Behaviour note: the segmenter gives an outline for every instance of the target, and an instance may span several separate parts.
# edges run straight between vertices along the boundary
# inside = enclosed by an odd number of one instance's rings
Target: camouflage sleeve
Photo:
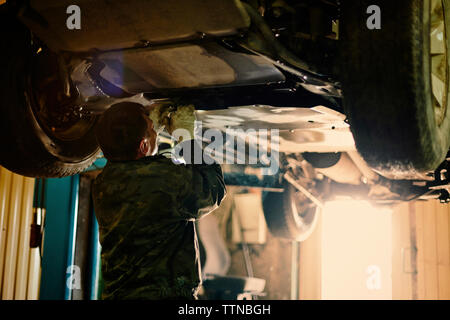
[[[186,169],[190,172],[189,176],[192,177],[188,183],[186,196],[184,197],[183,206],[190,218],[198,219],[217,208],[226,194],[226,190],[222,170],[219,164],[216,163],[211,159],[207,162],[212,164],[201,163],[196,165],[192,158],[191,161],[187,161]],[[185,144],[189,143],[192,151],[195,148],[201,148],[198,143],[191,141],[186,141]]]

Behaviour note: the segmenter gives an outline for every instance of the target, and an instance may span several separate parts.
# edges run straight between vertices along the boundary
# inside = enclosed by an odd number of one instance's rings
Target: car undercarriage
[[[82,171],[98,157],[99,149],[91,132],[99,116],[112,105],[124,101],[137,102],[149,108],[158,104],[195,105],[197,118],[205,129],[215,129],[247,144],[244,159],[248,158],[249,145],[264,148],[257,133],[259,129],[276,129],[279,137],[279,170],[268,185],[258,171],[262,165],[240,164],[229,170],[229,184],[292,191],[307,208],[318,205],[328,197],[341,194],[368,199],[380,205],[420,198],[436,198],[449,202],[449,114],[446,97],[441,88],[448,91],[448,74],[439,70],[448,48],[433,36],[443,26],[447,13],[435,0],[429,3],[432,18],[430,51],[433,80],[426,82],[427,95],[434,104],[438,140],[427,152],[429,143],[413,141],[430,138],[431,134],[407,134],[413,130],[402,125],[421,120],[419,112],[403,115],[390,113],[396,106],[410,104],[410,95],[402,100],[393,97],[393,93],[403,92],[400,85],[378,100],[382,88],[401,83],[403,69],[399,66],[398,77],[389,75],[390,70],[370,69],[370,65],[380,57],[379,51],[364,55],[348,56],[351,46],[368,45],[361,34],[357,44],[348,32],[358,23],[364,23],[368,16],[365,11],[353,11],[365,7],[368,1],[357,1],[360,7],[345,1],[290,1],[286,0],[210,1],[78,1],[81,12],[81,29],[66,28],[68,16],[65,10],[72,1],[32,1],[9,1],[1,7],[4,22],[17,29],[8,34],[7,44],[11,48],[9,59],[18,55],[24,59],[10,66],[19,68],[24,81],[18,81],[9,89],[24,92],[21,102],[26,121],[16,125],[17,115],[6,116],[2,127],[5,147],[11,145],[9,136],[21,146],[18,151],[2,150],[1,163],[12,170],[28,176],[65,176]],[[36,165],[19,151],[29,149],[26,136],[18,138],[16,126],[29,129],[36,138],[30,153],[36,155]],[[383,57],[387,68],[397,66],[401,55],[389,59],[388,51]],[[391,102],[376,120],[370,110],[383,105],[388,98]],[[366,101],[359,98],[364,88],[358,86],[366,80],[371,91]],[[377,30],[366,30],[368,42],[383,43],[376,37]],[[385,128],[375,124],[391,120],[393,124]],[[373,120],[376,131],[364,133]],[[410,7],[413,14],[420,5],[415,1]],[[396,138],[390,144],[382,135]],[[301,206],[297,209],[307,215],[309,211]],[[401,4],[388,4],[394,9],[400,8]],[[405,83],[414,83],[405,75]],[[2,107],[11,101],[1,101]],[[401,148],[404,141],[412,142]]]

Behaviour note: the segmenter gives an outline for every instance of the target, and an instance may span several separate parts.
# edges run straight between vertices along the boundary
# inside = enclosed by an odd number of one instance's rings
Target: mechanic
[[[93,195],[94,207],[99,226],[102,251],[102,274],[104,282],[102,299],[197,299],[198,288],[201,284],[201,278],[198,241],[195,228],[195,220],[217,208],[226,194],[222,171],[219,164],[176,164],[169,158],[157,154],[157,134],[154,128],[154,124],[140,104],[132,103],[118,103],[105,111],[98,122],[96,131],[99,144],[108,162],[93,184]],[[189,130],[192,138],[195,118],[193,111],[186,110],[180,117],[176,114],[170,120],[169,134],[180,127]],[[187,140],[180,143],[195,148],[201,148],[195,140]]]

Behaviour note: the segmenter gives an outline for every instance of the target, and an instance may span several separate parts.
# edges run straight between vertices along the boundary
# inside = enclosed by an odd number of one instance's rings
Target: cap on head
[[[149,124],[143,106],[139,104],[130,102],[123,102],[112,106],[102,114],[96,127],[96,137],[105,157],[109,160],[131,160],[136,158],[139,147],[141,141],[148,136]]]

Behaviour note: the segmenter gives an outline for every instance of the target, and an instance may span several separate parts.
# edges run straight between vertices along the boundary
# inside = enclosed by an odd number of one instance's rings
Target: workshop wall
[[[33,199],[35,179],[17,175],[5,169],[0,167],[0,296],[2,300],[9,300],[16,299],[23,300],[30,299],[34,300],[38,298],[40,275],[40,261],[39,248],[30,248],[30,241],[31,225],[33,221]]]
[[[394,238],[393,249],[393,299],[419,299],[446,300],[450,299],[450,205],[442,204],[435,200],[403,203],[395,208],[393,215],[393,234]]]

